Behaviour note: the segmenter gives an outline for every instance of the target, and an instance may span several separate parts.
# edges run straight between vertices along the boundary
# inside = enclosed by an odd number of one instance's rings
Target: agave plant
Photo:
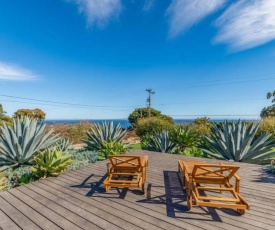
[[[74,148],[73,145],[74,144],[67,139],[63,138],[61,138],[56,144],[56,148],[61,151],[65,153],[66,152],[68,152]]]
[[[170,141],[169,132],[167,131],[163,131],[159,134],[157,134],[155,135],[150,137],[148,144],[148,150],[165,153],[170,153],[174,150],[176,145]]]
[[[87,144],[87,148],[93,150],[98,150],[103,147],[103,144],[107,142],[118,142],[122,140],[125,136],[127,134],[127,130],[123,130],[120,124],[116,126],[113,125],[113,122],[103,122],[101,125],[98,123],[95,124],[95,127],[91,128],[91,132],[87,132],[88,139],[90,140],[82,140],[83,142]]]
[[[47,148],[44,152],[38,151],[38,156],[33,157],[35,162],[36,162],[36,166],[31,166],[31,168],[36,178],[45,178],[49,176],[57,176],[67,168],[73,162],[71,158],[72,156],[71,154],[67,154],[63,155],[63,152],[55,148],[52,150]]]
[[[230,123],[226,120],[221,124],[219,129],[217,125],[213,126],[212,131],[210,137],[205,136],[205,144],[202,148],[203,152],[213,157],[220,159],[232,160],[238,162],[260,163],[263,160],[265,160],[274,155],[275,155],[275,151],[273,149],[275,146],[274,139],[270,139],[271,134],[264,133],[255,139],[255,136],[259,127],[259,123],[253,123],[248,127],[246,123],[239,120],[237,123]]]
[[[200,143],[201,138],[199,136],[196,132],[190,130],[188,127],[184,128],[184,127],[180,125],[176,127],[175,127],[171,133],[170,131],[170,138],[171,142],[175,144],[177,148],[178,152],[182,153],[183,152],[185,148],[190,148],[197,147]]]
[[[37,120],[33,118],[25,117],[21,117],[19,118],[14,118],[12,127],[8,127],[5,123],[2,128],[1,126],[2,135],[0,135],[0,166],[4,166],[9,167],[14,166],[18,166],[26,164],[31,164],[33,161],[33,157],[37,152],[39,150],[43,150],[55,144],[58,139],[57,137],[58,135],[51,136],[53,129],[46,133],[44,132],[46,124],[38,124]]]
[[[123,142],[112,141],[108,141],[110,142],[104,142],[102,147],[99,149],[99,153],[101,154],[107,159],[108,156],[111,155],[125,154],[127,152],[128,148],[128,146],[127,145],[122,143]]]

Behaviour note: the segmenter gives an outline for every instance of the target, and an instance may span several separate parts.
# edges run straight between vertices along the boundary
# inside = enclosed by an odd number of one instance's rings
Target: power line
[[[176,85],[169,87],[158,87],[160,90],[160,88],[163,89],[170,89],[186,87],[192,88],[197,87],[202,87],[217,86],[226,85],[239,84],[243,83],[258,82],[262,81],[275,80],[275,78],[266,78],[262,79],[248,80],[241,81],[237,81],[221,83],[205,84],[201,83],[203,84],[190,84],[180,85],[174,86]]]
[[[103,106],[92,105],[84,104],[75,104],[71,103],[63,102],[52,101],[44,100],[29,98],[15,96],[7,95],[0,95],[2,97],[14,98],[18,99],[34,101],[40,102],[44,102],[49,103],[63,105],[80,106],[86,107],[103,108],[121,108],[119,107],[131,108],[140,106],[142,105],[130,106],[111,106],[107,105]]]
[[[88,109],[90,110],[99,109],[97,108],[84,107],[78,106],[63,105],[51,104],[40,103],[30,102],[18,101],[8,100],[0,100],[1,101],[9,102],[14,103],[24,104],[28,103],[29,104],[42,105],[58,107],[67,108],[73,108]],[[125,109],[124,110],[116,109],[112,108],[114,109],[109,108],[111,109],[105,108],[100,108],[101,110],[114,111],[130,111]]]

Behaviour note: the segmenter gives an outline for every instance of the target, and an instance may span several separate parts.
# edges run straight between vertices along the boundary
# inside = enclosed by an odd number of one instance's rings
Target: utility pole
[[[147,93],[148,91],[149,96],[147,100],[148,104],[148,117],[151,117],[151,100],[152,102],[151,96],[155,94],[155,91],[154,93],[152,89],[146,89]]]

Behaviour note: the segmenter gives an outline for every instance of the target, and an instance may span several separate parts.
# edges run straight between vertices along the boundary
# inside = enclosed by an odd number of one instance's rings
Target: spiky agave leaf
[[[96,123],[94,127],[92,128],[91,128],[90,132],[86,132],[89,140],[82,140],[83,142],[87,144],[88,149],[94,150],[98,150],[103,147],[103,144],[107,142],[120,142],[124,138],[127,133],[127,130],[123,130],[120,124],[119,124],[115,126],[114,127],[113,122],[102,122],[102,124]]]
[[[65,153],[66,151],[66,153],[68,152],[74,148],[73,143],[68,140],[69,139],[62,138],[56,143],[56,147],[58,151],[59,150]]]
[[[217,125],[213,126],[212,131],[210,137],[205,136],[206,144],[201,148],[203,152],[211,156],[219,159],[232,160],[239,162],[243,162],[260,163],[261,160],[267,159],[272,156],[275,155],[275,151],[272,149],[275,147],[274,140],[270,140],[271,135],[266,133],[263,134],[254,140],[256,134],[259,127],[259,123],[254,123],[247,127],[246,123],[239,120],[236,124],[234,123],[229,123],[226,119],[222,124],[220,129]]]
[[[169,132],[167,131],[163,131],[159,134],[157,134],[155,135],[150,137],[149,144],[148,148],[153,151],[155,151],[165,153],[171,153],[174,149],[176,145],[170,141]]]
[[[49,176],[56,176],[58,175],[65,170],[65,169],[72,164],[72,156],[73,155],[69,154],[64,155],[62,151],[57,149],[55,146],[54,149],[46,149],[44,152],[38,151],[38,156],[34,156],[34,160],[36,163],[36,165],[31,167],[32,170],[35,176],[39,178],[45,178]]]
[[[51,136],[53,130],[52,130],[45,134],[45,129],[46,125],[42,123],[38,124],[36,119],[27,117],[19,117],[17,118],[13,118],[13,126],[11,127],[5,125],[5,124],[1,127],[2,135],[0,135],[0,166],[14,166],[28,164],[32,163],[33,157],[37,152],[39,150],[43,150],[55,144],[58,139],[58,135]]]

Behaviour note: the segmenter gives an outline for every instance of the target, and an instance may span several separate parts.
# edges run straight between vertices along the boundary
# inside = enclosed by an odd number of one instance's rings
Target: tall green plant
[[[156,134],[152,136],[149,137],[147,149],[153,151],[165,153],[172,153],[175,148],[176,145],[170,141],[169,132],[167,131],[163,131],[159,134]]]
[[[71,159],[72,155],[71,154],[67,154],[63,155],[63,152],[54,148],[53,150],[47,149],[44,152],[38,151],[38,156],[34,156],[34,160],[36,163],[36,165],[31,167],[32,170],[36,178],[45,178],[51,176],[57,176],[71,165],[73,161]]]
[[[114,126],[113,122],[103,122],[102,124],[96,123],[94,127],[92,128],[91,128],[90,132],[87,132],[88,140],[82,140],[83,142],[87,144],[87,148],[93,150],[98,150],[103,147],[104,143],[109,142],[120,142],[126,136],[127,132],[127,130],[123,130],[120,124],[116,126]]]
[[[149,117],[151,118],[147,118],[139,119],[136,125],[136,134],[140,137],[142,138],[143,136],[150,135],[160,134],[163,131],[169,131],[173,129],[174,127],[174,123],[172,123],[169,121],[165,120],[160,117]]]
[[[38,121],[36,119],[27,117],[21,117],[19,118],[14,118],[12,128],[5,125],[1,127],[2,135],[0,135],[0,166],[5,166],[9,167],[14,166],[18,166],[26,164],[31,164],[33,161],[33,157],[39,150],[43,150],[55,144],[58,139],[57,137],[58,135],[51,136],[54,130],[51,130],[47,133],[44,132],[46,125],[42,123],[38,125]]]
[[[107,142],[103,143],[103,146],[99,149],[99,153],[107,159],[108,156],[111,155],[117,155],[124,154],[126,153],[128,149],[126,144],[124,144],[121,142],[113,141],[115,142],[110,141],[112,142]]]
[[[205,153],[213,157],[220,159],[233,160],[239,162],[259,163],[264,160],[274,155],[275,155],[275,151],[273,150],[274,146],[275,148],[274,139],[270,139],[271,135],[264,133],[254,140],[256,134],[260,124],[254,123],[247,127],[246,123],[241,121],[237,123],[230,123],[226,120],[225,122],[221,124],[221,129],[216,125],[213,126],[212,131],[210,137],[205,136],[205,140],[206,144],[202,149]]]
[[[178,152],[182,154],[185,148],[190,148],[197,147],[200,143],[201,138],[200,137],[196,132],[192,131],[187,127],[184,127],[180,125],[177,125],[170,133],[170,138],[171,142],[175,144]]]

